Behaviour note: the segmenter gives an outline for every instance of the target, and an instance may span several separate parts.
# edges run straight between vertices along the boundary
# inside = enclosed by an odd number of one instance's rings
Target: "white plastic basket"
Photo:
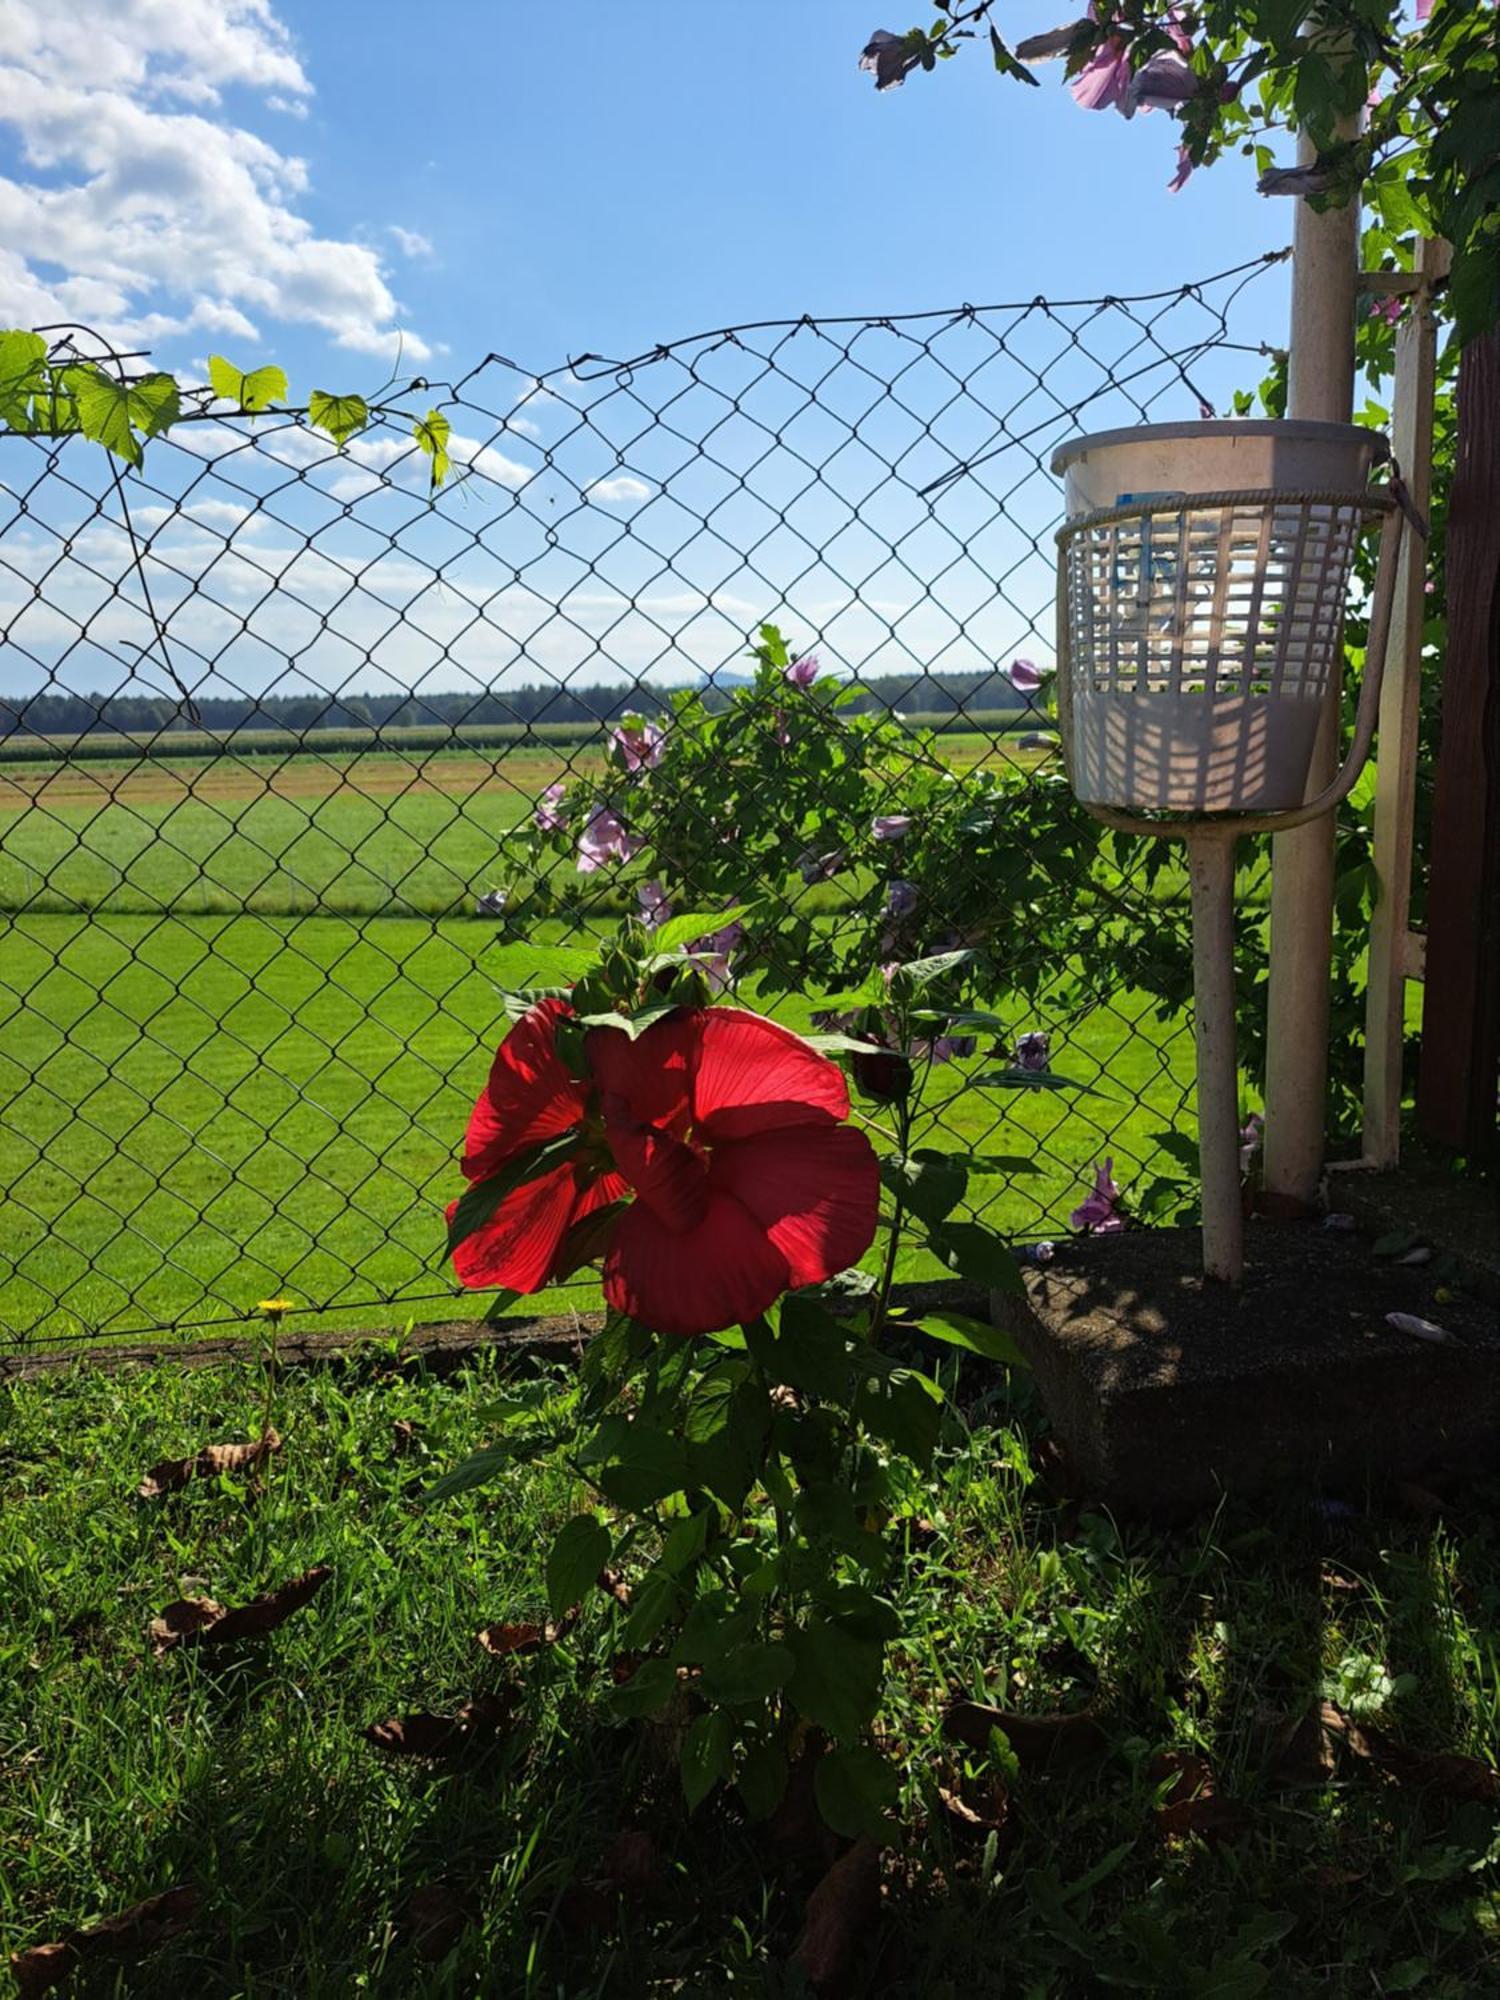
[[[1060,532],[1059,709],[1071,783],[1085,803],[1202,812],[1290,809],[1302,803],[1324,701],[1337,682],[1342,618],[1355,544],[1366,517],[1384,502],[1368,486],[1371,467],[1389,451],[1382,436],[1352,425],[1269,421],[1151,426],[1074,440],[1056,452],[1052,470],[1065,472],[1065,524]]]

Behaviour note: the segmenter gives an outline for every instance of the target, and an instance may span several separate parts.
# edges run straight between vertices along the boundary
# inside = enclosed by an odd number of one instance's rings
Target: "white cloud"
[[[319,236],[299,207],[309,188],[306,165],[222,113],[222,93],[231,86],[284,109],[303,106],[312,89],[285,29],[264,0],[9,0],[0,70],[0,122],[19,134],[21,173],[0,179],[0,320],[14,325],[80,320],[114,340],[148,346],[196,330],[253,342],[269,322],[319,327],[339,348],[390,358],[401,340],[406,358],[419,363],[433,351],[419,336],[396,331],[401,312],[376,251],[362,243]]]
[[[429,238],[419,232],[394,224],[389,226],[388,232],[402,255],[410,259],[429,258],[434,254],[434,247]]]
[[[587,497],[593,500],[608,502],[640,502],[650,497],[651,487],[639,479],[629,475],[622,475],[596,481],[587,488]]]

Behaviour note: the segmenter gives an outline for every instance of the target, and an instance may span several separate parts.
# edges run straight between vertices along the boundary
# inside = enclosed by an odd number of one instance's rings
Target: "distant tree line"
[[[491,691],[332,695],[310,694],[210,696],[198,698],[196,722],[184,704],[166,697],[44,692],[0,701],[0,738],[14,734],[73,737],[102,732],[151,735],[198,729],[226,735],[266,728],[306,735],[329,729],[393,729],[425,726],[482,727],[606,723],[628,714],[656,714],[664,708],[671,688],[654,684],[607,683],[588,686],[539,685]],[[960,710],[1020,710],[1024,704],[1006,679],[993,670],[968,674],[883,676],[861,684],[854,710],[893,710],[941,718]],[[724,675],[703,685],[704,698],[711,707],[724,706],[739,679]]]

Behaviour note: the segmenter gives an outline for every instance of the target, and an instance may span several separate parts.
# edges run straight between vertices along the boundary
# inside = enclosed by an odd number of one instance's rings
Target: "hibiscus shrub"
[[[712,1005],[704,955],[682,954],[633,925],[572,990],[524,993],[469,1124],[463,1166],[469,1189],[449,1210],[450,1251],[464,1283],[501,1289],[501,1305],[599,1262],[608,1316],[585,1351],[576,1388],[564,1397],[515,1398],[495,1443],[449,1475],[435,1494],[456,1492],[542,1455],[560,1455],[588,1497],[551,1544],[544,1567],[552,1617],[567,1620],[598,1581],[616,1717],[668,1719],[689,1807],[728,1784],[752,1819],[775,1810],[797,1756],[815,1754],[815,1797],[836,1831],[877,1834],[898,1789],[897,1770],[872,1744],[889,1643],[903,1633],[900,1519],[920,1511],[920,1483],[945,1423],[945,1391],[918,1359],[923,1337],[999,1361],[1014,1359],[1008,1339],[986,1323],[945,1312],[901,1315],[891,1297],[898,1244],[911,1233],[956,1273],[995,1288],[1020,1286],[1009,1249],[982,1226],[950,1219],[965,1190],[967,1163],[931,1150],[908,1150],[915,1087],[932,1049],[869,1090],[896,1150],[881,1159],[856,1123],[838,1053],[856,1066],[891,1053],[858,1034],[806,1039],[739,1007]],[[908,967],[891,985],[885,1012],[905,1052],[956,1005],[927,1006],[929,993],[962,980],[969,953]]]
[[[505,934],[524,940],[548,917],[579,921],[602,879],[618,882],[653,931],[684,908],[716,911],[702,944],[719,984],[753,977],[760,995],[859,990],[884,967],[966,947],[978,950],[970,989],[989,1005],[1007,994],[1045,1000],[1055,1022],[1065,1021],[1132,985],[1162,995],[1164,1016],[1184,1003],[1192,983],[1187,942],[1162,926],[1148,890],[1167,857],[1160,845],[1104,834],[1048,767],[953,770],[940,734],[912,729],[888,713],[862,713],[857,683],[821,673],[813,656],[795,656],[777,627],[765,624],[753,646],[754,678],[717,711],[694,689],[672,690],[660,723],[629,719],[612,731],[607,773],[549,787],[531,821],[506,840]],[[1042,677],[1025,661],[1012,662],[1008,678],[1034,706]]]

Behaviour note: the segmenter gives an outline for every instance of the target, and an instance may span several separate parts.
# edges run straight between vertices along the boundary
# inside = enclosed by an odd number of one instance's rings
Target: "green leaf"
[[[936,1310],[922,1312],[919,1327],[931,1339],[1013,1367],[1029,1367],[1026,1358],[1010,1334],[999,1328],[960,1314]]]
[[[691,1813],[718,1783],[732,1774],[732,1738],[729,1718],[720,1711],[712,1711],[696,1718],[688,1730],[681,1752],[681,1773],[684,1792]]]
[[[853,1401],[853,1413],[869,1432],[886,1441],[923,1470],[930,1463],[941,1428],[943,1401],[941,1390],[926,1376],[912,1369],[896,1369],[884,1377],[866,1379],[860,1386]]]
[[[892,980],[892,990],[919,989],[972,962],[977,954],[971,949],[966,948],[908,962],[900,966]]]
[[[369,420],[369,409],[364,399],[357,395],[340,396],[314,389],[309,397],[309,419],[313,426],[326,432],[340,449],[353,436],[366,427]]]
[[[208,362],[209,379],[217,397],[236,403],[242,413],[260,413],[276,402],[286,402],[288,395],[288,384],[285,371],[270,364],[245,374],[221,355],[210,355]]]
[[[612,1544],[608,1529],[590,1512],[573,1517],[564,1524],[547,1555],[545,1569],[549,1607],[554,1618],[560,1618],[580,1601],[608,1560]]]
[[[861,1746],[832,1750],[819,1759],[814,1774],[815,1795],[821,1815],[834,1832],[852,1839],[866,1836],[880,1842],[890,1840],[892,1830],[885,1817],[899,1798],[900,1782],[896,1769],[872,1747]]]
[[[689,1477],[689,1458],[683,1443],[648,1421],[611,1417],[601,1421],[587,1449],[586,1463],[596,1463],[595,1484],[618,1506],[640,1510],[685,1488]]]
[[[741,1381],[746,1365],[742,1358],[706,1372],[689,1404],[682,1429],[689,1445],[692,1482],[707,1489],[734,1511],[743,1505],[758,1470],[770,1429],[771,1411],[768,1396],[759,1383]]]
[[[621,1634],[626,1649],[638,1650],[650,1644],[677,1609],[679,1593],[674,1574],[659,1564],[648,1572],[634,1590],[630,1611]]]
[[[919,1149],[909,1156],[888,1158],[881,1162],[881,1181],[910,1211],[929,1224],[941,1223],[963,1196],[967,1182],[967,1167],[961,1158],[929,1149]]]
[[[135,467],[142,463],[142,449],[135,432],[147,440],[165,430],[180,414],[179,386],[171,375],[156,373],[128,383],[120,382],[99,368],[90,365],[71,367],[62,372],[64,384],[74,401],[83,433]]]
[[[848,1334],[838,1320],[813,1298],[792,1293],[783,1299],[779,1312],[780,1328],[775,1334],[764,1320],[744,1329],[750,1353],[772,1382],[827,1400],[842,1400],[848,1385]]]
[[[710,934],[742,919],[751,907],[747,904],[738,904],[729,908],[711,912],[690,912],[672,917],[654,933],[651,942],[658,957],[672,954],[698,937]]]
[[[506,1163],[497,1174],[471,1185],[457,1203],[448,1226],[447,1248],[449,1256],[464,1241],[487,1224],[506,1197],[517,1189],[545,1176],[574,1155],[579,1143],[579,1131],[571,1129],[523,1150]]]
[[[431,490],[435,490],[442,485],[452,467],[447,447],[451,432],[449,420],[437,409],[431,409],[425,418],[414,420],[412,434],[418,444],[431,460]]]
[[[972,1080],[975,1085],[982,1087],[1059,1091],[1072,1090],[1087,1094],[1099,1094],[1095,1088],[1048,1070],[1033,1071],[1015,1065],[985,1073]]]
[[[785,1635],[796,1665],[786,1688],[787,1697],[799,1714],[842,1741],[855,1741],[868,1725],[879,1703],[884,1650],[878,1643],[857,1639],[826,1620],[814,1618],[804,1627],[792,1629]]]
[[[784,1644],[764,1643],[737,1646],[723,1658],[704,1667],[702,1674],[702,1689],[713,1700],[732,1705],[763,1701],[784,1686],[791,1677],[795,1663],[790,1649]]]
[[[422,1504],[434,1504],[489,1481],[509,1466],[534,1458],[551,1448],[554,1439],[534,1437],[501,1442],[472,1454],[440,1479],[422,1495]]]
[[[789,1774],[785,1756],[775,1744],[770,1742],[756,1745],[744,1756],[734,1782],[751,1822],[767,1820],[776,1810],[785,1794]]]
[[[998,72],[1040,88],[1040,79],[1010,51],[992,24],[989,29],[994,68]]]
[[[674,1575],[678,1574],[694,1561],[704,1548],[712,1515],[712,1509],[704,1508],[675,1523],[666,1535],[658,1561],[658,1567]]]
[[[631,1718],[639,1718],[656,1712],[665,1707],[675,1693],[677,1685],[676,1669],[664,1659],[649,1659],[641,1663],[629,1680],[613,1689],[610,1696],[610,1706],[620,1715]]]
[[[14,429],[28,431],[32,428],[31,397],[44,392],[47,343],[42,335],[30,331],[17,329],[0,332],[0,418]]]
[[[626,1015],[613,1010],[581,1013],[576,1017],[580,1026],[618,1030],[634,1041],[656,1022],[678,1011],[681,1003],[673,998],[639,1008],[633,1015]]]
[[[945,1223],[929,1231],[927,1246],[931,1253],[957,1275],[970,1282],[996,1290],[1023,1294],[1024,1285],[1018,1263],[1008,1246],[990,1230],[977,1223]]]

